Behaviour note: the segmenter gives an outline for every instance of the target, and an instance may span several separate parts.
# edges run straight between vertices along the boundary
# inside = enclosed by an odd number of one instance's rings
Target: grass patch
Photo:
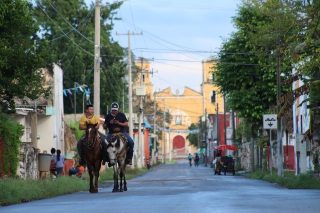
[[[137,168],[131,169],[132,168],[127,168],[126,171],[126,179],[129,180],[138,176],[145,174],[145,173],[149,171],[145,168],[140,168],[142,169]],[[103,182],[113,180],[113,169],[111,168],[109,168],[104,171],[100,173],[100,177],[99,182]]]
[[[273,172],[272,176],[271,174],[267,172],[255,171],[257,172],[250,173],[246,175],[248,177],[254,179],[258,179],[267,181],[272,183],[276,183],[287,188],[292,189],[320,189],[320,177],[316,176],[312,174],[302,174],[298,176],[296,176],[291,172],[285,172],[284,176],[282,177],[277,176],[276,172]]]
[[[166,164],[176,164],[177,161],[173,159],[174,160],[170,160],[166,161]]]
[[[17,178],[8,178],[0,179],[0,206],[24,202],[57,196],[57,195],[61,195],[81,191],[85,191],[89,189],[89,176],[86,172],[83,177],[83,178],[63,176],[55,179],[35,180],[25,180]],[[109,168],[104,171],[100,173],[99,182],[102,183],[113,180],[113,168]],[[138,169],[132,169],[128,168],[126,176],[128,180],[146,173],[148,171],[146,168]]]
[[[34,180],[24,180],[16,178],[6,178],[0,180],[0,205],[7,205],[17,203],[26,202],[39,199],[51,197],[59,195],[64,194],[75,192],[87,189],[88,187],[87,181],[80,179],[76,177],[61,177],[56,179]]]

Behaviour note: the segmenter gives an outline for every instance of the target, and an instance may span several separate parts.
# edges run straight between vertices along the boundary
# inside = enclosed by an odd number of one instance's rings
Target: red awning
[[[215,148],[215,149],[224,151],[225,150],[229,150],[236,151],[237,149],[238,148],[234,145],[220,145],[216,147]]]

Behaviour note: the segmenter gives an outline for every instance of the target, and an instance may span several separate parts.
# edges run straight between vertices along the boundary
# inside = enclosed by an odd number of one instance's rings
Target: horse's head
[[[95,141],[93,140],[96,138],[97,134],[98,131],[96,127],[97,127],[98,124],[88,124],[87,122],[86,135],[86,140],[89,142]]]
[[[117,160],[117,159],[121,154],[123,150],[124,146],[125,148],[125,143],[121,137],[117,136],[113,136],[109,142],[108,140],[107,146],[107,150],[110,161],[110,165],[112,166],[116,164]],[[125,152],[124,152],[125,154],[127,153]]]

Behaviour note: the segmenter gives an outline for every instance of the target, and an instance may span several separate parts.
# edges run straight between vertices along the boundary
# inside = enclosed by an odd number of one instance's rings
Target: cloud
[[[174,93],[178,89],[181,93],[186,85],[189,87],[200,92],[200,85],[202,81],[202,64],[200,60],[193,59],[193,60],[186,56],[180,54],[174,53],[170,53],[161,56],[161,54],[151,63],[151,67],[155,72],[152,79],[155,86],[155,91],[161,90],[167,87],[171,87]],[[166,60],[159,60],[161,59],[168,59]]]

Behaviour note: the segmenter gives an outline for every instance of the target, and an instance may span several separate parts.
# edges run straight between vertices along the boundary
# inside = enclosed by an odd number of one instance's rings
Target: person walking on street
[[[191,168],[192,164],[192,158],[193,160],[191,153],[188,154],[189,165]]]

